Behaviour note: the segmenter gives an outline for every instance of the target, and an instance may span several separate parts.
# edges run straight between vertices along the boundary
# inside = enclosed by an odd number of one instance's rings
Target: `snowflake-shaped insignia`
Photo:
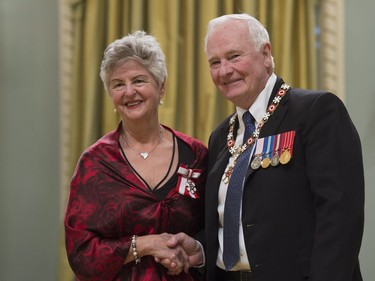
[[[276,96],[273,101],[273,103],[277,104],[278,103],[281,101],[282,97],[278,96]]]

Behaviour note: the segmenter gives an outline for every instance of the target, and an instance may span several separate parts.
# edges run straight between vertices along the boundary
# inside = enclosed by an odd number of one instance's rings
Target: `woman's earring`
[[[115,107],[113,110],[114,114],[117,114],[117,109]]]
[[[159,101],[159,106],[163,105],[163,100],[161,98]]]

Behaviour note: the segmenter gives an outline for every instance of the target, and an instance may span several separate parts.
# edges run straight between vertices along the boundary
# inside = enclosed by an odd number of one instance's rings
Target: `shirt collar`
[[[251,106],[249,110],[256,122],[255,125],[257,126],[260,122],[262,120],[263,116],[267,109],[268,103],[277,79],[277,76],[273,73],[272,73],[267,82],[265,87],[258,96],[257,98]],[[248,110],[237,107],[236,108],[240,125],[240,127],[243,127],[242,115]]]

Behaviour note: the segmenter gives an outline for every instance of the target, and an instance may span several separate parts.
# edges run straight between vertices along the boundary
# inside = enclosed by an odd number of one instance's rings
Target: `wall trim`
[[[320,74],[321,88],[332,92],[338,96],[343,100],[345,99],[345,77],[344,48],[344,0],[322,0],[319,2],[320,22],[320,68],[319,72]]]
[[[60,199],[61,197],[60,212],[61,220],[65,211],[65,207],[71,176],[69,145],[70,140],[69,139],[70,134],[69,121],[71,102],[72,78],[73,52],[73,20],[70,0],[59,0],[59,13],[60,23],[59,21],[60,41],[59,66],[60,78]]]

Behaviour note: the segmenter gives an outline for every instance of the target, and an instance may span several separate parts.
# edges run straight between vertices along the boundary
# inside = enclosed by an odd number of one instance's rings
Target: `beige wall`
[[[361,137],[365,168],[366,193],[365,218],[365,230],[360,257],[364,280],[369,281],[375,280],[375,206],[375,101],[375,83],[374,79],[375,51],[375,37],[374,29],[375,21],[373,15],[375,8],[375,1],[371,0],[345,0],[345,20],[345,53],[346,105],[358,130]]]
[[[58,230],[59,186],[59,140],[58,99],[59,95],[58,64],[58,0],[0,0],[0,7],[0,280],[13,281],[27,280],[34,281],[55,281]]]
[[[0,0],[0,7],[0,280],[13,281],[25,280],[51,281],[55,280],[56,270],[57,245],[59,229],[59,126],[58,29],[58,0]],[[364,280],[375,280],[375,239],[375,163],[374,159],[375,129],[374,121],[375,87],[373,66],[375,62],[375,40],[373,29],[375,23],[372,14],[375,9],[375,0],[344,0],[345,4],[345,61],[346,93],[345,102],[362,139],[366,178],[366,226],[362,250],[360,255]]]

